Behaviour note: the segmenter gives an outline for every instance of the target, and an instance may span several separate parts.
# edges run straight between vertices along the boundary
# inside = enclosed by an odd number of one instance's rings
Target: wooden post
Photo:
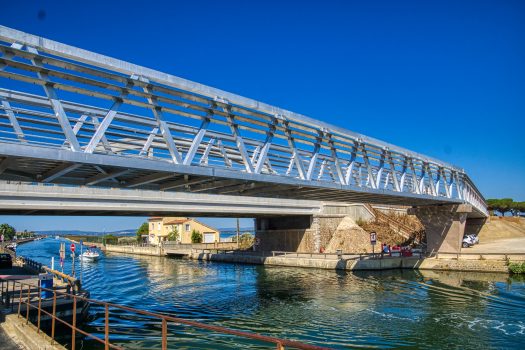
[[[20,316],[21,307],[22,297],[22,289],[23,286],[24,285],[20,284],[20,291],[19,302],[18,315],[18,319]]]
[[[28,294],[26,316],[26,325],[28,324],[29,316],[29,312],[30,296],[31,292],[30,285],[28,285]]]
[[[54,341],[55,325],[56,306],[56,292],[52,292],[54,293],[53,302],[53,306],[52,323],[52,332],[51,336],[52,338],[51,345],[54,345]]]
[[[73,297],[74,301],[73,308],[73,314],[72,333],[72,350],[75,350],[75,333],[76,321],[76,317],[77,311],[76,313],[77,306],[77,302],[76,297]]]
[[[280,342],[277,342],[276,346],[277,344],[277,350],[284,350],[284,348]]]
[[[109,308],[107,304],[105,306],[105,350],[109,350]]]
[[[15,285],[15,281],[13,281],[12,294],[13,295],[12,298],[11,302],[12,310],[11,310],[13,313],[14,303],[14,299]]]
[[[41,314],[41,307],[42,293],[42,289],[43,288],[39,287],[39,298],[38,315],[37,332],[38,333],[40,332]]]
[[[167,350],[167,322],[165,318],[163,318],[162,321],[162,350]]]

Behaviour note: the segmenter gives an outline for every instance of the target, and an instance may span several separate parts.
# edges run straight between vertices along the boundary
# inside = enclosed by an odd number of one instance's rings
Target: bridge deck
[[[457,203],[471,203],[477,215],[487,216],[485,199],[462,168],[349,130],[253,100],[122,61],[0,26],[0,67],[0,179],[31,182],[243,196],[414,205]]]

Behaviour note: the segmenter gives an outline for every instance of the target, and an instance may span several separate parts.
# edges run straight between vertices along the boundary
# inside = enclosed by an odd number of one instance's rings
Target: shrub
[[[518,263],[514,263],[507,265],[509,266],[509,270],[514,274],[525,274],[525,262],[521,263],[523,264]]]
[[[177,229],[172,230],[168,235],[167,238],[168,241],[176,241],[179,236],[179,231],[178,233]]]
[[[202,235],[199,231],[193,230],[191,236],[191,242],[194,243],[202,243]]]

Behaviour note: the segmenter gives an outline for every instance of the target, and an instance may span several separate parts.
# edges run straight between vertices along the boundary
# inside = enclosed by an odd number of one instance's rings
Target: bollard
[[[342,250],[337,250],[337,255],[339,260],[342,260]]]

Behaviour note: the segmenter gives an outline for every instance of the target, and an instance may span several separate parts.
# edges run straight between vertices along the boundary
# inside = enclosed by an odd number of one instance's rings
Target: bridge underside
[[[152,191],[75,187],[65,186],[16,184],[0,183],[0,215],[52,215],[75,216],[155,216],[159,215],[168,216],[219,217],[267,217],[322,214],[323,203],[319,201],[235,197],[230,196]]]
[[[0,163],[0,179],[15,182],[54,184],[103,188],[113,188],[197,194],[222,195],[242,197],[273,198],[364,203],[416,206],[461,203],[461,200],[408,193],[393,193],[392,191],[355,186],[344,186],[340,184],[314,181],[310,187],[294,178],[242,173],[222,169],[182,166],[181,173],[173,172],[174,164],[133,159],[134,168],[129,168],[130,160],[125,156],[112,156],[96,154],[88,155],[54,149],[39,148],[36,153],[30,146],[3,144],[0,150],[3,154]]]

